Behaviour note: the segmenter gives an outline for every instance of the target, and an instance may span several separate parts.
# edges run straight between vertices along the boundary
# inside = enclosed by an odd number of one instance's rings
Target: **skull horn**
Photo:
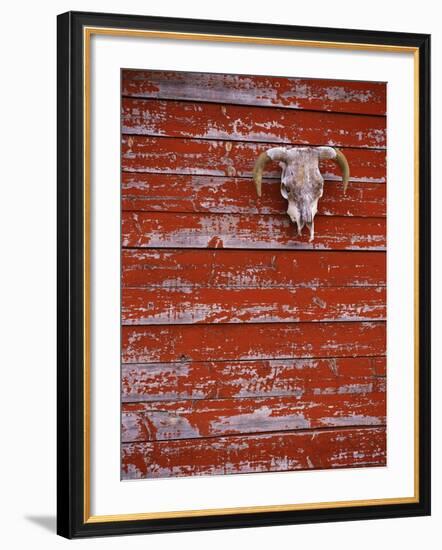
[[[255,183],[257,194],[260,198],[262,189],[262,175],[265,164],[270,161],[274,161],[287,162],[287,151],[285,147],[275,147],[269,149],[265,152],[261,153],[257,159],[253,171],[253,178]]]
[[[349,165],[347,160],[345,156],[340,150],[335,148],[336,155],[335,159],[342,171],[343,186],[344,195],[346,192],[350,175]]]
[[[329,159],[335,160],[341,169],[344,189],[344,195],[346,192],[350,175],[349,165],[347,160],[345,156],[339,149],[331,147],[318,147],[320,160]]]
[[[264,167],[271,159],[267,153],[268,152],[262,152],[258,157],[255,163],[253,171],[253,177],[255,184],[256,190],[258,197],[261,197],[262,191],[262,179],[263,171]]]

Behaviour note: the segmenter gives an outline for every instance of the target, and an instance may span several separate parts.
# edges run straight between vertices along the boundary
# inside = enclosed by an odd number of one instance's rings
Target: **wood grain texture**
[[[373,358],[374,375],[379,376],[379,377],[386,376],[386,359],[381,357],[377,358]]]
[[[315,239],[310,243],[308,231],[304,230],[303,234],[299,236],[294,225],[286,215],[268,215],[264,216],[208,214],[189,214],[162,212],[122,212],[122,242],[124,247],[139,248],[233,248],[254,249],[359,250],[384,250],[386,246],[386,218],[362,218],[315,216]]]
[[[122,171],[159,173],[222,176],[252,177],[253,166],[260,153],[275,145],[271,143],[258,143],[239,141],[210,140],[181,138],[156,137],[133,135],[122,135]],[[386,151],[375,149],[342,148],[351,168],[350,181],[364,181],[383,184],[386,180]],[[342,172],[335,162],[329,160],[320,162],[321,173],[325,179],[341,181]],[[281,169],[275,161],[266,165],[266,177],[280,178]],[[320,142],[316,145],[328,145]]]
[[[124,403],[122,409],[122,443],[133,442],[199,438],[293,430],[356,426],[384,425],[386,420],[386,402],[383,393],[373,393],[347,395],[310,395],[298,398],[292,397],[274,397],[156,402],[152,403]]]
[[[122,321],[123,325],[222,323],[269,323],[311,321],[352,321],[385,320],[386,314],[385,287],[356,288],[352,287],[310,288],[301,287],[297,289],[167,289],[126,288],[122,290]]]
[[[175,288],[229,288],[252,288],[256,289],[279,288],[290,289],[298,287],[386,286],[386,256],[384,252],[353,252],[332,251],[248,250],[246,254],[243,250],[216,249],[212,250],[202,249],[122,249],[122,285],[128,287]]]
[[[319,79],[295,78],[249,75],[230,75],[207,73],[160,71],[124,70],[122,77],[122,96],[187,100],[256,106],[283,107],[290,109],[300,109],[342,112],[376,115],[386,115],[386,83]]]
[[[375,356],[385,355],[386,341],[385,322],[336,322],[330,323],[317,322],[313,323],[281,323],[190,325],[148,326],[122,326],[122,363],[213,361],[295,358]]]
[[[386,386],[385,371],[386,357],[357,357],[355,358],[303,359],[286,359],[212,362],[186,362],[146,364],[126,364],[122,366],[122,402],[176,401],[181,399],[196,400],[254,397],[274,397],[289,396],[299,398],[305,395],[348,395],[378,392],[385,392]]]
[[[286,214],[287,202],[280,194],[280,181],[270,179],[263,179],[263,197],[257,197],[253,181],[246,178],[232,178],[217,176],[204,176],[169,174],[157,174],[122,172],[122,209],[128,211],[159,211],[196,213],[203,212],[230,214]],[[318,205],[318,215],[337,216],[386,217],[386,185],[352,182],[344,196],[342,182],[326,181],[324,185],[324,193]]]
[[[320,80],[259,76],[126,70],[122,71],[122,256],[121,360],[122,438],[121,478],[132,479],[386,465],[386,87],[384,83]],[[292,146],[339,146],[350,162],[350,185],[344,197],[339,166],[328,160],[319,165],[326,182],[315,222],[315,240],[310,244],[306,229],[300,238],[286,214],[287,202],[279,194],[281,167],[275,162],[266,166],[262,198],[257,198],[251,173],[258,154],[277,144]]]
[[[218,139],[237,141],[269,142],[274,144],[311,145],[326,144],[331,146],[348,147],[385,148],[386,142],[386,117],[365,116],[281,109],[275,108],[271,110],[262,107],[231,105],[210,103],[136,99],[124,98],[122,102],[122,133],[127,134],[189,138]]]
[[[384,427],[369,427],[302,431],[220,437],[195,440],[181,440],[157,442],[129,443],[122,445],[122,476],[126,479],[132,479],[204,475],[253,473],[279,471],[339,468],[347,467],[386,466],[386,431]]]

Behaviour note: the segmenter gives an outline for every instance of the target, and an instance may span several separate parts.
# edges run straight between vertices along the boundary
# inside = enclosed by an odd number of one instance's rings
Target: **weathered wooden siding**
[[[260,323],[228,323],[143,326],[122,326],[122,357],[124,363],[179,361],[202,361],[215,360],[220,361],[240,359],[246,360],[269,358],[376,356],[385,354],[385,322],[312,322]]]
[[[122,76],[122,479],[326,468],[377,466],[386,465],[386,117],[386,86],[380,83],[128,70]],[[276,144],[340,146],[351,166],[351,184],[344,198],[338,167],[332,162],[320,163],[326,183],[315,224],[315,239],[311,244],[306,234],[299,238],[285,213],[286,201],[280,196],[278,163],[269,164],[263,183],[263,198],[257,199],[250,173],[257,155]]]
[[[150,364],[127,363],[122,366],[122,398],[125,403],[175,400],[182,399],[222,399],[238,397],[276,397],[286,396],[301,397],[306,394],[319,395],[368,393],[385,391],[385,357],[352,357],[351,358],[309,359],[275,359],[240,361],[206,362],[174,362]]]
[[[269,288],[369,286],[384,287],[386,282],[385,252],[352,252],[352,254],[336,251],[318,252],[286,250],[282,252],[275,250],[248,250],[246,254],[241,250],[165,249],[122,249],[122,283],[125,288],[151,287],[160,288]]]
[[[313,110],[363,114],[386,115],[386,84],[376,82],[340,81],[335,80],[241,75],[231,75],[200,73],[182,73],[163,71],[124,71],[122,86],[122,97],[190,100],[254,106],[283,107],[290,109]]]
[[[280,183],[277,179],[264,178],[263,182],[266,192],[258,202],[250,192],[250,179],[216,176],[175,175],[148,173],[140,173],[122,172],[122,203],[124,211],[164,211],[166,203],[168,212],[220,213],[225,214],[285,214],[285,205],[281,202]],[[386,213],[386,185],[353,182],[344,196],[342,183],[337,181],[325,181],[327,192],[320,201],[321,215],[330,216],[383,217]]]
[[[332,141],[334,145],[342,147],[355,147],[362,145],[368,148],[384,147],[386,138],[383,118],[376,116],[366,116],[362,118],[358,115],[315,112],[273,108],[271,123],[268,118],[269,108],[193,102],[128,99],[123,97],[122,104],[123,111],[122,130],[125,134],[187,138],[221,139],[230,141],[267,142],[278,144],[317,144],[319,135],[326,142]]]
[[[290,470],[378,466],[385,466],[385,446],[386,432],[385,427],[347,428],[319,430],[300,430],[251,435],[227,436],[178,440],[132,443],[122,443],[123,474],[125,479],[153,478],[175,476],[254,473]]]
[[[315,242],[309,242],[309,235],[305,232],[300,236],[294,234],[293,225],[287,215],[269,215],[265,216],[240,214],[236,215],[157,212],[122,212],[122,242],[124,247],[135,248],[153,247],[158,248],[213,248],[276,249],[385,250],[386,242],[386,218],[338,217],[325,216],[318,214],[315,218]]]
[[[122,168],[126,172],[202,175],[241,177],[250,179],[255,161],[260,152],[275,146],[275,142],[254,142],[210,139],[198,139],[170,137],[153,137],[142,135],[124,135],[122,142]],[[343,147],[342,151],[346,156],[351,167],[351,181],[386,183],[386,155],[384,150],[380,149],[347,148]],[[321,165],[324,178],[341,181],[340,168],[333,161],[324,161]],[[280,178],[280,168],[277,163],[273,162],[266,166],[266,177]],[[322,143],[334,145],[333,140]],[[319,140],[315,140],[311,145],[317,145]]]

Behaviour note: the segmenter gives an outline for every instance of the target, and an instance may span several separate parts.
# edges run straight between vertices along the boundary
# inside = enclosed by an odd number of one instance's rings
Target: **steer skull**
[[[271,148],[259,155],[254,167],[253,176],[258,196],[261,196],[262,180],[263,169],[268,161],[278,161],[282,169],[280,190],[283,197],[288,200],[288,207],[287,212],[292,222],[296,223],[299,236],[305,224],[310,232],[310,242],[314,237],[314,218],[317,212],[318,202],[323,193],[324,180],[319,170],[319,160],[334,159],[340,167],[343,173],[344,194],[345,194],[349,178],[349,167],[345,155],[335,147],[323,147],[298,147],[289,149],[282,147]]]

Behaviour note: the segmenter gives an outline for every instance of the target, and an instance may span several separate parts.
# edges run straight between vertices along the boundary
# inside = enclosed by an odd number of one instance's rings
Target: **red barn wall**
[[[386,301],[386,85],[377,83],[149,71],[122,71],[122,478],[134,478],[271,471],[293,469],[380,466],[386,463],[386,395],[385,391]],[[285,213],[287,202],[279,195],[279,167],[274,163],[266,169],[262,199],[257,199],[251,175],[256,156],[274,144],[339,146],[350,162],[351,178],[347,195],[343,197],[339,169],[332,161],[320,163],[326,182],[315,223],[315,241],[308,242],[307,230],[301,238]]]

